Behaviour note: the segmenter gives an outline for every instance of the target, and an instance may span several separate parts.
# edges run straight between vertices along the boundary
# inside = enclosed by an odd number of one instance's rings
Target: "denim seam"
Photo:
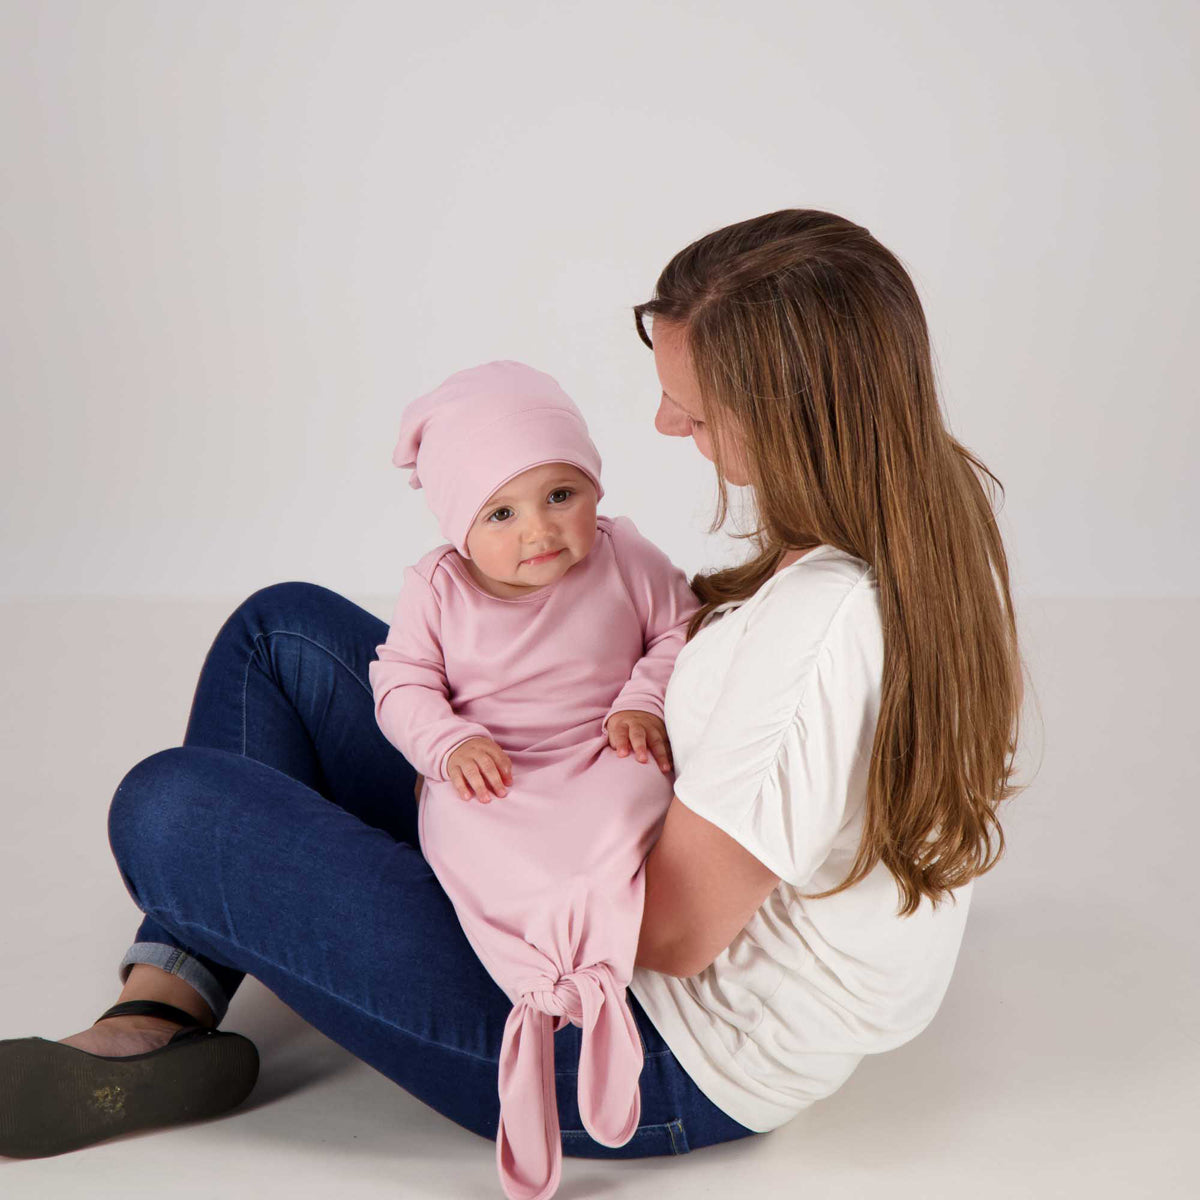
[[[648,1060],[664,1057],[673,1053],[669,1048],[662,1051],[644,1053],[644,1058]],[[556,1076],[560,1078],[572,1078],[578,1075],[578,1069],[572,1070],[556,1070]]]
[[[679,1155],[687,1152],[687,1145],[686,1136],[684,1132],[682,1118],[680,1117],[668,1123],[667,1128],[670,1134],[674,1154]]]
[[[669,1122],[652,1124],[644,1124],[636,1126],[636,1133],[643,1134],[653,1130],[670,1130],[679,1123],[678,1119]],[[585,1128],[560,1128],[560,1133],[569,1136],[581,1136],[592,1137]]]
[[[242,756],[246,755],[247,732],[246,723],[247,706],[246,697],[250,664],[259,648],[259,643],[266,639],[280,635],[297,638],[317,648],[345,669],[368,695],[372,694],[369,686],[360,678],[352,667],[332,650],[311,638],[291,630],[281,629],[261,632],[255,636],[251,655],[248,657],[243,675],[242,710]]]
[[[645,1134],[653,1131],[664,1130],[669,1134],[673,1155],[681,1155],[688,1152],[686,1138],[681,1117],[671,1121],[663,1123],[640,1125],[636,1128],[635,1135]],[[564,1137],[593,1139],[586,1129],[560,1128],[560,1135]]]
[[[304,641],[321,651],[344,669],[349,675],[370,696],[372,691],[347,662],[327,647],[307,636],[287,629],[278,629],[261,632],[254,637],[251,654],[247,658],[243,672],[243,681],[241,701],[242,713],[241,721],[242,731],[241,756],[247,757],[247,746],[248,740],[247,717],[248,711],[247,696],[250,667],[260,648],[260,643],[275,636],[288,636]],[[224,915],[230,930],[234,930],[234,924],[224,897],[223,881],[219,881]]]
[[[178,947],[169,947],[171,952],[167,957],[160,969],[170,974],[179,975],[179,968],[182,966],[185,955],[192,958],[187,952]],[[162,945],[165,943],[154,943]]]

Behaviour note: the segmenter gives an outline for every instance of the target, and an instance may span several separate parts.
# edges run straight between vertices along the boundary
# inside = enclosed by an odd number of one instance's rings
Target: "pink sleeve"
[[[484,726],[458,718],[448,700],[449,692],[441,644],[440,606],[432,588],[415,568],[407,566],[386,641],[376,648],[377,659],[368,665],[377,723],[386,737],[426,779],[444,781],[445,757],[467,738],[492,735]]]
[[[658,547],[640,534],[632,520],[624,516],[613,519],[613,545],[618,567],[642,624],[645,642],[644,654],[632,670],[630,677],[610,707],[601,727],[606,732],[608,718],[618,711],[633,709],[649,712],[662,718],[664,697],[675,659],[685,642],[687,622],[700,604],[683,574]]]

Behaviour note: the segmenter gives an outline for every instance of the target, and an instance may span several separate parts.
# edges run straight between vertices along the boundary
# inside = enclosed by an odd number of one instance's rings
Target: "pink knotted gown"
[[[585,1129],[599,1143],[617,1148],[629,1141],[639,1124],[643,1046],[625,995],[636,953],[644,902],[644,861],[659,832],[673,793],[673,775],[611,749],[602,725],[611,713],[633,708],[661,716],[666,685],[697,602],[683,574],[625,518],[597,517],[597,537],[587,557],[549,587],[516,599],[494,598],[477,587],[451,546],[440,547],[407,569],[388,636],[369,668],[379,727],[425,778],[418,821],[420,848],[454,905],[463,930],[484,966],[513,1002],[499,1053],[497,1167],[508,1200],[546,1200],[559,1186],[562,1159],[554,1070],[554,1033],[571,1021],[582,1028],[577,1097]],[[449,752],[471,736],[491,736],[512,759],[513,781],[505,797],[464,801],[442,771]]]

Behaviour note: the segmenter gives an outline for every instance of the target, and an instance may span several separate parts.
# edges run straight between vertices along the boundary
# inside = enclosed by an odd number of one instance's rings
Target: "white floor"
[[[900,1050],[864,1062],[841,1091],[766,1137],[669,1158],[607,1162],[565,1159],[560,1199],[655,1195],[659,1200],[740,1195],[822,1198],[1200,1197],[1200,960],[1195,849],[1200,829],[1196,681],[1200,676],[1200,600],[1023,602],[1028,654],[1044,730],[1031,730],[1031,749],[1042,758],[1031,788],[1009,806],[1007,857],[978,887],[958,967],[941,1012],[926,1032]],[[89,1024],[118,994],[115,965],[139,922],[107,849],[106,811],[117,782],[138,759],[181,740],[194,680],[212,635],[236,600],[214,605],[129,600],[47,601],[3,605],[3,843],[0,847],[0,1037],[62,1037]],[[137,1134],[50,1160],[0,1160],[0,1195],[7,1197],[259,1197],[264,1191],[300,1197],[500,1198],[492,1145],[452,1124],[315,1031],[249,977],[236,996],[224,1026],[254,1038],[264,1059],[259,1084],[245,1106],[225,1118],[164,1132]],[[389,600],[359,597],[385,619]]]

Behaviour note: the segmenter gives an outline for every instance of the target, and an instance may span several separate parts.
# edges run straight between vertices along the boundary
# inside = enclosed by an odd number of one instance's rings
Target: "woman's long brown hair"
[[[795,209],[770,213],[711,232],[676,254],[661,273],[650,301],[633,307],[637,331],[649,347],[643,316],[680,325],[712,435],[720,503],[710,533],[722,527],[729,509],[721,453],[731,434],[742,438],[758,527],[737,537],[753,539],[758,553],[741,565],[694,576],[690,583],[702,603],[686,632],[690,641],[715,605],[752,596],[788,551],[829,544],[870,564],[877,580],[884,639],[882,695],[869,772],[862,841],[849,875],[828,897],[858,882],[882,860],[899,885],[902,916],[914,912],[926,896],[936,905],[956,888],[993,867],[1005,848],[997,807],[1019,789],[1013,782],[1023,684],[1007,559],[991,502],[1000,481],[948,432],[940,412],[925,315],[906,269],[864,228],[826,211]]]

